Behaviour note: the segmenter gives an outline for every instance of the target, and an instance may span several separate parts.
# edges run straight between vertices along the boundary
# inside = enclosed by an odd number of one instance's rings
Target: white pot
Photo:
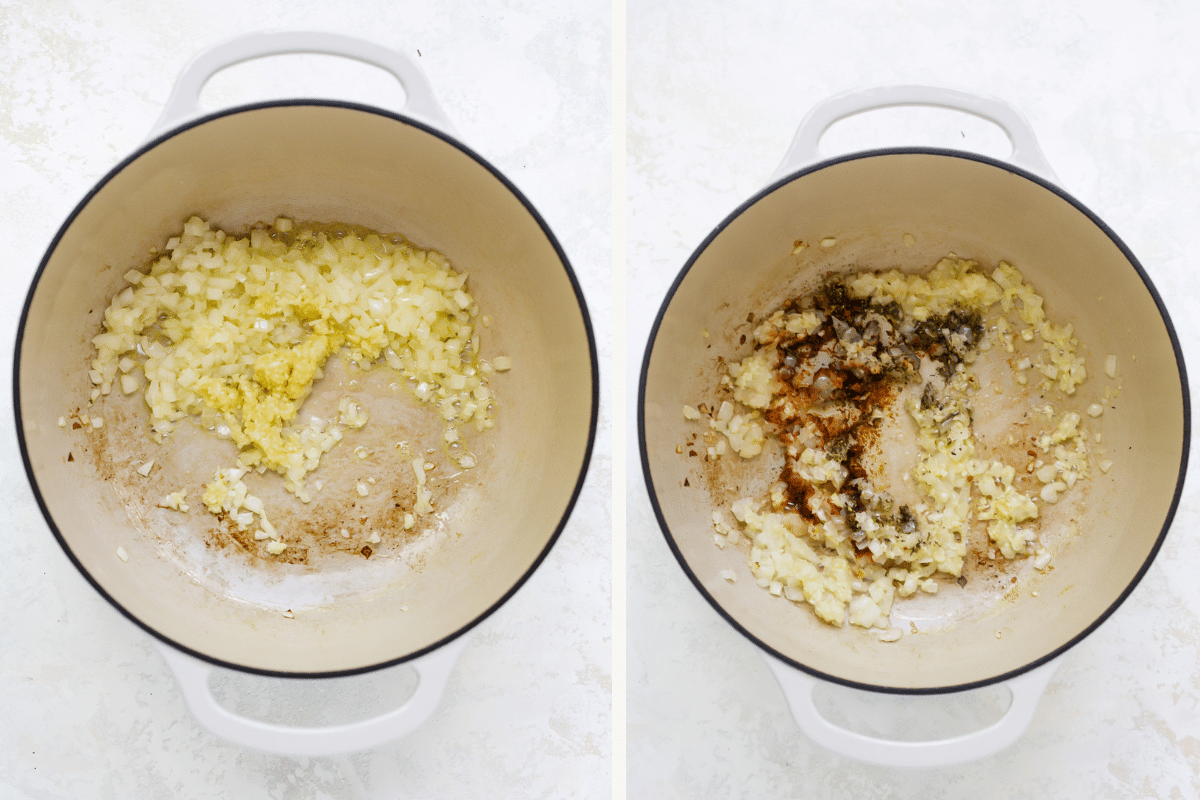
[[[837,96],[810,112],[771,183],[724,220],[694,252],[670,290],[649,338],[639,392],[640,445],[646,481],[658,520],[679,563],[705,599],[733,626],[764,651],[802,727],[820,742],[852,757],[899,766],[942,765],[985,755],[1009,744],[1025,729],[1057,658],[1111,615],[1141,579],[1162,544],[1182,491],[1190,434],[1190,408],[1182,354],[1162,301],[1134,256],[1105,224],[1056,185],[1027,124],[1012,108],[996,100],[934,87],[900,85]],[[981,575],[971,574],[964,590],[952,585],[922,606],[924,632],[885,644],[861,629],[839,630],[820,621],[809,611],[758,588],[742,554],[713,546],[711,512],[721,504],[705,470],[675,448],[699,428],[681,415],[681,406],[713,398],[723,359],[743,359],[754,345],[747,314],[768,312],[827,274],[868,268],[913,270],[930,266],[949,252],[995,265],[1001,258],[1017,266],[1044,297],[1054,319],[1073,322],[1093,376],[1072,402],[1086,409],[1108,383],[1120,383],[1118,400],[1099,422],[1114,466],[1107,475],[1094,468],[1089,493],[1075,516],[1047,514],[1042,536],[1056,542],[1053,571],[1043,576],[1025,567],[1015,593]],[[946,694],[1004,681],[1015,695],[1007,717],[985,731],[946,742],[889,742],[844,731],[820,718],[811,702],[812,677],[876,692]],[[975,114],[1002,126],[1014,145],[1008,162],[957,151],[911,148],[876,150],[823,160],[816,145],[828,126],[851,114],[896,105],[942,106]],[[774,478],[730,453],[720,480],[745,488]],[[1118,381],[1107,381],[1103,366],[1108,353],[1117,356]],[[720,577],[729,568],[739,575],[735,584]],[[793,253],[798,238],[813,245]]]
[[[348,37],[311,32],[246,35],[202,54],[186,68],[150,140],[105,176],[65,221],[36,273],[20,323],[15,361],[17,431],[31,484],[52,531],[86,579],[125,616],[161,641],[196,715],[218,734],[257,748],[306,755],[372,746],[412,730],[432,712],[467,633],[508,599],[532,574],[564,528],[587,470],[598,412],[597,355],[583,295],[563,252],[537,211],[502,174],[456,139],[415,62],[383,47]],[[216,466],[232,466],[233,447],[182,425],[169,448],[158,448],[146,437],[144,403],[107,400],[104,429],[59,427],[58,418],[88,406],[91,338],[99,331],[102,313],[129,269],[141,267],[194,213],[233,233],[283,214],[300,221],[345,222],[404,235],[419,246],[442,251],[461,272],[492,325],[481,330],[486,354],[511,356],[514,367],[491,381],[500,406],[496,427],[478,439],[479,467],[453,480],[425,537],[416,545],[388,549],[386,541],[406,537],[387,508],[355,502],[349,441],[327,456],[320,471],[327,488],[307,507],[279,491],[277,529],[303,532],[314,543],[362,512],[386,539],[375,558],[312,549],[308,565],[263,564],[220,546],[195,492],[187,516],[156,507],[170,487],[201,487]],[[423,682],[406,707],[358,725],[300,732],[239,719],[215,705],[206,683],[211,664],[272,676],[323,677],[360,673],[405,662],[416,665]],[[251,58],[287,52],[340,54],[388,69],[405,87],[404,113],[322,99],[267,102],[200,115],[196,105],[200,88],[217,70]],[[434,410],[393,389],[386,369],[355,375],[332,369],[308,403],[349,391],[367,395],[372,418],[359,441],[374,451],[375,496],[413,480],[398,454],[396,439],[436,443],[441,424]],[[149,479],[134,470],[149,457],[156,463]]]

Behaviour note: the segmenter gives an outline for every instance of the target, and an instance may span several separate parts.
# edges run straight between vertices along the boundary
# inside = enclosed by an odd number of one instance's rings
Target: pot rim
[[[1160,550],[1177,511],[1185,483],[1191,439],[1191,418],[1190,395],[1182,348],[1167,310],[1151,279],[1134,255],[1112,229],[1087,207],[1053,182],[1010,163],[976,153],[944,148],[916,147],[892,147],[857,151],[815,162],[770,183],[741,204],[715,227],[693,252],[669,288],[656,316],[648,337],[639,375],[637,408],[638,444],[643,477],[653,511],[669,548],[691,583],[719,616],[761,650],[788,665],[821,680],[864,691],[901,695],[934,695],[973,690],[1013,679],[1055,659],[1090,635],[1117,610],[1139,584]],[[913,688],[875,685],[847,679],[810,667],[772,648],[740,624],[704,587],[677,545],[664,516],[650,471],[646,439],[645,405],[648,370],[659,330],[670,303],[695,263],[708,247],[733,221],[758,202],[787,184],[818,171],[852,161],[894,155],[929,155],[970,160],[1005,170],[1030,181],[1060,197],[1082,213],[1117,246],[1128,263],[1141,279],[1157,308],[1171,343],[1181,383],[1183,418],[1183,431],[1180,464],[1174,492],[1161,529],[1144,562],[1116,600],[1100,613],[1093,622],[1058,648],[1017,668],[993,677],[947,686]]]
[[[67,557],[93,588],[126,618],[158,640],[182,652],[219,667],[262,676],[286,678],[338,678],[364,674],[409,662],[440,648],[467,633],[507,602],[528,580],[546,558],[566,527],[583,487],[591,462],[598,422],[599,400],[599,363],[593,327],[581,286],[562,247],[544,219],[522,192],[500,171],[480,155],[456,138],[435,127],[400,113],[360,103],[322,99],[297,98],[265,101],[235,106],[193,118],[141,144],[102,177],[77,204],[53,237],[32,279],[22,307],[15,339],[13,366],[13,405],[19,450],[29,484],[44,519]],[[356,668],[316,672],[293,672],[250,667],[213,657],[181,644],[142,621],[110,595],[74,554],[58,527],[41,493],[27,449],[21,406],[21,366],[23,339],[31,305],[43,274],[60,241],[80,213],[107,184],[133,162],[162,143],[188,130],[223,117],[266,109],[298,106],[313,106],[346,109],[386,117],[434,136],[455,147],[489,172],[524,206],[554,250],[576,297],[588,344],[592,390],[587,440],[578,478],[553,533],[530,566],[499,599],[472,620],[426,647],[400,657]]]

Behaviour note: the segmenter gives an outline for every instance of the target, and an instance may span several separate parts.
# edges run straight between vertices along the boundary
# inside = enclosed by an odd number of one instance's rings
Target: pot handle
[[[275,754],[298,756],[326,756],[373,748],[411,733],[427,721],[436,709],[453,668],[468,642],[469,636],[464,635],[408,663],[418,671],[419,683],[414,695],[400,707],[378,716],[354,723],[312,728],[292,727],[268,723],[240,716],[219,705],[208,686],[214,666],[165,644],[156,642],[164,659],[177,678],[188,706],[198,722],[215,735],[240,745]]]
[[[998,98],[959,89],[921,84],[891,84],[836,95],[819,103],[803,119],[782,162],[770,179],[770,183],[822,159],[818,141],[835,122],[867,111],[900,106],[923,106],[943,108],[973,115],[993,123],[1002,129],[1012,145],[1009,161],[1058,185],[1058,180],[1040,149],[1030,124],[1015,108]]]
[[[1012,745],[1028,728],[1040,699],[1060,662],[1056,659],[1005,682],[1013,699],[1003,717],[988,727],[964,735],[933,741],[894,741],[852,732],[830,722],[820,715],[813,701],[813,692],[820,681],[764,653],[765,659],[783,690],[798,726],[814,741],[844,756],[877,765],[892,767],[924,768],[955,765],[992,755]]]
[[[181,122],[203,114],[198,102],[201,89],[217,72],[242,62],[272,55],[303,53],[340,56],[376,66],[392,74],[402,84],[406,97],[403,112],[453,135],[453,127],[437,102],[428,79],[415,61],[405,55],[376,43],[347,35],[313,31],[254,32],[227,41],[201,53],[186,65],[178,78],[161,114],[146,140],[152,139]]]

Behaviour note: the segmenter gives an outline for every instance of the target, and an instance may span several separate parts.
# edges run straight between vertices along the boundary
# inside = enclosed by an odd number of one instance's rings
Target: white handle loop
[[[435,99],[429,81],[417,64],[405,55],[373,42],[341,34],[305,31],[254,32],[220,44],[196,56],[182,71],[162,112],[147,138],[151,139],[181,122],[200,115],[199,96],[204,85],[218,72],[233,65],[257,58],[275,55],[302,53],[340,56],[376,66],[392,74],[402,84],[406,97],[403,112],[453,135],[453,127]]]
[[[802,121],[784,159],[771,178],[772,182],[822,159],[818,144],[822,136],[834,123],[851,116],[873,110],[902,106],[923,106],[943,108],[971,114],[993,123],[1002,129],[1012,145],[1012,151],[1008,158],[1012,163],[1057,184],[1058,180],[1041,151],[1028,121],[1014,108],[1000,99],[963,90],[919,84],[893,84],[845,93],[828,98],[812,109]]]
[[[1028,728],[1040,699],[1058,666],[1057,659],[1004,683],[1012,695],[1011,704],[1001,719],[986,728],[970,733],[945,739],[929,741],[894,741],[852,732],[830,722],[820,715],[813,700],[813,691],[820,681],[764,653],[765,659],[783,690],[798,726],[814,741],[844,756],[881,766],[919,768],[955,765],[992,755],[1012,745]]]
[[[470,635],[464,635],[409,663],[419,674],[419,684],[413,696],[399,708],[363,721],[326,727],[301,728],[272,724],[239,716],[218,704],[208,685],[214,666],[158,642],[163,658],[175,674],[189,708],[199,723],[217,736],[243,746],[276,754],[299,756],[320,756],[340,754],[373,748],[409,734],[426,722],[436,709],[455,664],[466,646]]]

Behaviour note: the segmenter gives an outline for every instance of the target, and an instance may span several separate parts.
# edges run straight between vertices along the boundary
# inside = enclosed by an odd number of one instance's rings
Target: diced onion
[[[285,217],[276,218],[271,229],[258,226],[244,236],[230,235],[193,216],[144,271],[132,270],[104,313],[103,330],[92,340],[97,352],[88,374],[94,401],[117,384],[125,395],[141,391],[149,409],[152,437],[164,444],[180,421],[189,418],[239,446],[239,458],[260,471],[272,470],[283,476],[285,488],[307,503],[304,479],[343,437],[341,426],[358,429],[368,424],[368,410],[352,397],[341,398],[337,423],[292,425],[329,357],[345,347],[349,359],[364,369],[382,360],[403,374],[419,400],[437,407],[449,432],[469,423],[479,432],[492,428],[497,406],[477,357],[479,342],[474,323],[479,308],[466,286],[467,274],[456,272],[442,254],[417,247],[405,239],[342,226],[302,226]],[[260,501],[246,493],[235,470],[224,470],[205,489],[205,504],[212,513],[227,513],[242,528],[249,513],[277,541]],[[414,510],[418,515],[432,512],[431,495],[422,483]],[[503,354],[491,362],[495,372],[512,369],[512,357]],[[101,429],[104,418],[80,416],[81,423]]]
[[[813,296],[796,298],[766,315],[749,314],[756,347],[739,361],[727,359],[714,414],[688,404],[681,407],[685,420],[709,419],[701,445],[692,434],[688,444],[704,450],[710,463],[731,448],[745,459],[761,454],[768,426],[787,458],[782,478],[731,504],[737,524],[726,524],[720,512],[713,512],[713,546],[724,549],[750,539],[745,558],[756,583],[775,596],[806,604],[826,623],[882,630],[880,641],[897,641],[904,633],[888,621],[894,600],[920,593],[934,594],[945,588],[937,577],[960,578],[968,551],[968,538],[986,526],[988,559],[1029,557],[1039,571],[1049,566],[1050,554],[1038,541],[1040,504],[1054,504],[1088,478],[1091,462],[1084,414],[1058,411],[1045,399],[1027,409],[1037,452],[1014,447],[1014,464],[991,459],[975,437],[973,399],[986,372],[971,369],[979,356],[999,346],[1019,387],[1044,377],[1035,397],[1072,396],[1089,375],[1071,324],[1058,324],[1047,317],[1043,300],[1017,269],[1003,262],[991,271],[951,254],[926,272],[861,271],[829,279],[832,285]],[[901,477],[921,494],[903,506],[871,483],[874,477],[849,458],[849,448],[875,447],[843,432],[887,416],[875,400],[846,390],[852,375],[893,377],[899,364],[900,387],[915,378],[925,392],[897,391],[915,426],[917,458]],[[1106,410],[1095,402],[1087,412],[1094,419]],[[1115,376],[1115,356],[1104,364],[1107,376]],[[736,472],[730,483],[756,483]],[[832,237],[820,241],[825,248],[838,244]],[[1112,467],[1108,460],[1098,463],[1102,473]],[[1015,337],[1038,343],[1026,348]]]

